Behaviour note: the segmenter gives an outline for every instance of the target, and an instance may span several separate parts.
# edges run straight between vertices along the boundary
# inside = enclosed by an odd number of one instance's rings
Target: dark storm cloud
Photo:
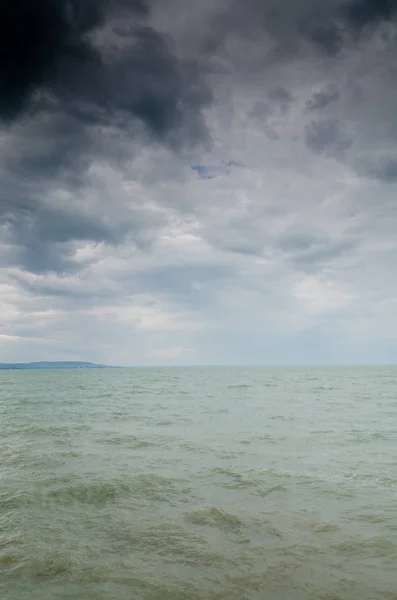
[[[201,110],[211,101],[211,94],[205,82],[200,61],[181,59],[175,54],[170,40],[151,25],[149,4],[143,0],[5,0],[0,5],[0,120],[4,141],[0,159],[2,186],[0,194],[0,221],[11,245],[20,250],[12,256],[25,268],[35,271],[68,269],[73,265],[66,246],[70,240],[117,243],[123,239],[125,232],[102,222],[95,213],[87,217],[71,213],[58,201],[52,201],[52,209],[48,210],[48,199],[59,189],[76,190],[84,185],[86,172],[95,159],[118,163],[132,152],[131,147],[143,141],[142,125],[153,141],[162,143],[174,149],[204,140],[207,134]]]
[[[301,32],[313,43],[327,54],[333,56],[339,53],[344,47],[355,41],[370,27],[375,27],[382,23],[395,22],[397,13],[397,0],[350,0],[348,1],[328,2],[324,11],[319,7],[311,12],[301,24]],[[328,5],[331,10],[326,10]]]
[[[108,7],[102,1],[88,0],[79,3],[75,0],[3,0],[0,11],[0,34],[2,41],[0,53],[0,84],[1,94],[0,113],[3,119],[12,120],[19,116],[21,112],[28,109],[35,110],[47,107],[41,96],[43,92],[59,92],[61,87],[76,86],[76,82],[84,74],[89,76],[91,71],[101,65],[101,58],[89,35],[103,24]],[[130,9],[134,16],[145,11],[144,5],[140,2],[131,2]],[[118,1],[111,6],[121,6]]]
[[[0,116],[8,122],[24,113],[33,114],[42,111],[66,113],[87,125],[131,117],[141,119],[153,134],[163,139],[180,127],[185,127],[185,136],[197,139],[204,132],[200,111],[210,100],[210,94],[201,77],[201,59],[195,62],[182,61],[173,53],[166,37],[149,25],[150,6],[143,0],[84,0],[4,0],[0,10],[0,34],[2,41],[0,52]],[[260,43],[264,35],[275,38],[281,44],[294,46],[296,38],[306,38],[333,54],[342,43],[341,38],[347,30],[359,31],[368,24],[393,19],[397,10],[397,0],[355,0],[348,2],[325,0],[320,7],[311,0],[280,5],[272,0],[247,0],[243,5],[235,0],[218,4],[223,7],[211,22],[210,33],[201,32],[201,36],[207,39],[207,54],[215,53],[228,37],[237,33]],[[121,16],[123,20],[112,27],[110,49],[106,54],[94,35]],[[282,102],[287,105],[291,100],[286,91]]]
[[[0,52],[0,115],[5,122],[12,121],[24,114],[31,116],[42,111],[71,115],[86,126],[122,117],[139,117],[156,137],[165,138],[174,129],[182,125],[185,115],[199,119],[200,108],[209,100],[209,95],[200,88],[197,65],[180,62],[172,52],[165,38],[144,21],[149,9],[143,0],[107,1],[101,0],[3,0],[0,12],[0,35],[2,42]],[[123,16],[123,25],[114,26],[111,32],[113,49],[105,56],[94,35],[119,16]],[[196,129],[186,133],[197,136],[201,133],[197,122]]]
[[[149,6],[142,0],[19,0],[3,0],[0,10],[0,117],[7,132],[13,134],[17,124],[19,135],[26,140],[29,154],[21,143],[21,153],[8,156],[5,168],[19,171],[19,175],[48,177],[66,169],[73,172],[84,171],[96,152],[96,147],[105,127],[115,127],[124,133],[130,131],[132,144],[137,133],[134,123],[141,122],[155,139],[175,147],[186,142],[195,143],[207,134],[200,110],[212,100],[199,62],[180,59],[174,53],[169,39],[151,26]],[[108,145],[107,151],[110,156],[115,150]]]
[[[150,224],[125,222],[125,227],[101,218],[99,206],[92,206],[90,214],[65,207],[55,192],[79,190],[87,183],[86,173],[94,161],[120,165],[147,136],[174,149],[210,139],[202,113],[213,99],[206,75],[217,64],[214,59],[228,56],[238,85],[242,72],[259,73],[262,92],[251,113],[262,124],[264,135],[276,140],[281,136],[272,121],[286,115],[296,100],[282,76],[275,82],[266,68],[304,57],[309,72],[313,56],[325,56],[327,60],[339,60],[342,50],[351,47],[364,31],[385,21],[394,21],[397,13],[397,0],[324,0],[321,5],[315,0],[277,2],[273,0],[223,0],[199,4],[175,0],[162,30],[152,14],[166,13],[171,3],[154,0],[2,0],[0,8],[0,119],[2,127],[0,166],[0,224],[13,251],[4,258],[35,272],[70,270],[74,268],[71,241],[120,244],[131,230],[138,244],[145,242]],[[314,121],[305,128],[305,143],[315,153],[342,157],[351,142],[342,123],[333,118]],[[338,100],[340,91],[330,85],[312,96],[307,105],[308,111],[322,110]],[[390,161],[382,166],[371,167],[371,176],[391,182],[395,182],[395,163]],[[209,27],[194,28],[189,21],[192,8],[209,15],[204,20]],[[186,17],[185,45],[181,53],[175,33],[183,20],[178,17]],[[202,179],[212,177],[214,173],[199,161],[194,167]],[[241,240],[236,247],[250,248],[250,240]],[[236,38],[244,39],[243,53],[238,43],[233,46]]]
[[[382,22],[390,22],[395,19],[397,10],[397,0],[354,0],[352,1],[335,3],[332,11],[323,13],[319,10],[313,11],[306,20],[302,22],[301,31],[313,44],[330,56],[334,56],[340,53],[344,46],[358,40],[361,34],[369,27],[375,27]]]
[[[394,22],[397,14],[397,0],[323,0],[319,3],[315,0],[290,1],[281,3],[274,0],[247,0],[243,3],[236,0],[230,0],[224,3],[212,23],[206,38],[206,48],[209,52],[220,51],[227,40],[236,35],[246,39],[251,39],[259,48],[260,44],[268,52],[268,40],[275,42],[271,54],[273,61],[294,60],[309,44],[313,50],[331,58],[339,54],[341,50],[355,42],[368,26],[376,26],[383,22]]]
[[[314,12],[308,15],[308,19],[303,19],[299,27],[299,31],[303,38],[311,42],[317,51],[321,51],[327,56],[332,57],[338,54],[343,44],[343,33],[340,24],[329,14],[326,18],[319,12]]]
[[[351,27],[358,31],[369,25],[375,25],[382,21],[390,21],[395,20],[397,13],[397,0],[357,0],[348,4],[344,11],[343,11],[347,21]]]

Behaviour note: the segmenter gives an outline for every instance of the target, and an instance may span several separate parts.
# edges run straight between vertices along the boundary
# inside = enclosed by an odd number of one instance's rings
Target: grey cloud
[[[333,85],[329,85],[328,87],[319,92],[314,93],[312,97],[306,104],[307,109],[310,111],[320,110],[325,108],[330,104],[337,101],[340,97],[340,93],[338,89]]]
[[[39,184],[42,190],[47,185],[53,185],[55,181],[58,186],[77,187],[83,184],[85,172],[93,158],[94,138],[94,132],[70,115],[58,113],[54,114],[50,114],[38,116],[32,121],[17,123],[8,134],[7,138],[4,144],[4,156],[1,166],[4,178],[13,183],[17,187],[21,187],[19,182],[23,181],[27,184],[25,188],[25,200],[29,202],[28,184],[33,191],[35,184]],[[4,187],[0,199],[4,198]]]
[[[106,215],[93,214],[79,209],[55,204],[51,206],[37,203],[33,209],[23,208],[16,209],[15,205],[11,202],[9,212],[0,217],[0,222],[3,226],[3,241],[7,242],[7,249],[3,254],[3,262],[5,266],[10,265],[17,266],[33,273],[55,272],[60,273],[70,273],[84,269],[86,265],[75,261],[75,242],[96,244],[102,242],[109,246],[119,245],[130,236],[132,244],[141,250],[147,250],[157,228],[163,223],[159,215],[147,215],[137,209],[124,218],[113,219]]]
[[[275,141],[281,138],[277,130],[279,123],[286,115],[291,108],[294,98],[292,93],[280,86],[270,90],[266,97],[266,101],[256,101],[248,114],[250,118],[259,123],[262,128],[264,133],[268,139]]]
[[[266,96],[266,100],[256,101],[249,114],[252,117],[259,120],[266,121],[278,112],[284,115],[289,111],[293,101],[293,97],[291,93],[284,88],[279,86],[270,90]]]
[[[308,251],[318,244],[321,240],[319,238],[312,235],[302,233],[294,233],[284,234],[278,238],[278,247],[282,250],[288,253],[291,252],[291,253]]]
[[[322,48],[329,56],[334,56],[340,53],[342,49],[356,43],[369,27],[375,28],[382,23],[396,23],[397,5],[396,0],[346,0],[337,2],[328,2],[325,11],[318,9],[312,12],[302,26],[301,30],[317,47]]]
[[[386,182],[397,182],[397,159],[391,159],[378,168],[375,172],[378,178]]]
[[[331,59],[340,54],[342,50],[356,43],[363,32],[370,25],[376,26],[383,22],[394,22],[397,10],[396,0],[323,0],[320,5],[314,0],[304,0],[298,3],[292,0],[281,4],[271,0],[247,0],[242,4],[236,0],[229,0],[222,4],[223,8],[212,21],[210,31],[207,37],[207,47],[213,52],[219,52],[225,47],[226,41],[237,35],[245,40],[250,39],[276,62],[289,61],[304,55],[309,44],[313,52],[320,52]],[[269,40],[273,42],[272,48],[269,52]]]
[[[179,302],[183,301],[184,306],[195,306],[201,308],[211,302],[212,293],[214,286],[221,286],[226,282],[233,279],[234,270],[227,266],[198,264],[200,265],[180,265],[157,267],[149,269],[144,273],[138,274],[132,278],[132,285],[139,289],[144,289],[149,293],[166,295]]]
[[[269,98],[275,103],[276,103],[280,110],[282,114],[287,113],[290,108],[293,101],[293,97],[290,92],[285,89],[281,87],[271,90],[269,94]]]
[[[209,309],[215,304],[214,289],[233,284],[235,277],[235,270],[230,266],[205,264],[158,266],[154,263],[146,270],[135,269],[133,265],[123,264],[123,268],[117,272],[99,273],[94,279],[92,276],[85,279],[84,274],[65,273],[60,277],[49,276],[35,277],[23,272],[10,272],[8,278],[24,296],[34,303],[39,299],[38,306],[66,311],[98,308],[110,305],[122,308],[133,304],[144,289],[147,299],[144,304],[149,307],[155,306],[158,298],[183,311],[195,311],[197,318],[205,309]]]
[[[256,124],[263,127],[263,131],[267,138],[274,141],[279,139],[280,137],[273,124],[271,118],[274,114],[274,109],[273,105],[269,102],[266,103],[261,101],[260,102],[256,102],[248,114],[249,118],[253,119]]]
[[[395,22],[397,11],[397,2],[393,0],[347,0],[336,2],[327,2],[324,7],[313,9],[301,23],[301,31],[304,36],[330,56],[338,55],[344,47],[356,42],[369,26],[376,27],[383,22]]]
[[[305,273],[316,273],[335,263],[335,260],[351,252],[357,248],[357,242],[354,238],[350,239],[337,240],[322,238],[315,235],[291,233],[288,235],[286,234],[277,241],[277,246],[286,256],[292,263],[296,269]]]
[[[313,44],[318,49],[324,52],[325,55],[332,57],[338,54],[342,47],[344,42],[342,29],[335,19],[328,15],[326,20],[320,12],[319,10],[309,15],[307,19],[303,19],[300,25],[300,32],[302,36]]]
[[[249,116],[259,121],[263,121],[267,119],[272,113],[272,106],[268,103],[261,101],[255,103],[249,114]]]
[[[397,160],[393,158],[383,158],[381,160],[363,163],[361,162],[357,167],[357,171],[363,176],[382,181],[382,182],[390,184],[397,183]]]
[[[206,239],[214,246],[230,253],[248,256],[260,256],[267,244],[267,240],[264,239],[260,221],[256,222],[254,215],[241,215],[240,218],[226,218],[220,223],[208,223],[206,228],[203,228],[202,235]]]
[[[36,273],[40,273],[48,271],[65,272],[78,268],[73,260],[73,248],[69,242],[76,241],[85,241],[95,243],[101,241],[111,244],[121,240],[126,231],[115,232],[100,219],[70,211],[60,207],[56,208],[38,206],[33,210],[22,210],[8,216],[5,226],[5,239],[10,246],[6,257],[8,264],[20,266],[29,271]]]
[[[49,307],[56,302],[57,307],[63,309],[100,306],[109,302],[114,301],[114,296],[121,290],[107,280],[100,286],[95,283],[89,282],[80,275],[77,279],[74,273],[65,273],[63,276],[53,280],[46,278],[36,278],[26,277],[27,274],[23,272],[10,272],[8,277],[9,281],[15,283],[18,288],[31,299],[38,298]]]
[[[311,122],[305,129],[305,140],[307,145],[313,152],[323,154],[337,158],[341,157],[351,144],[351,139],[345,131],[341,123],[336,118],[330,118]]]

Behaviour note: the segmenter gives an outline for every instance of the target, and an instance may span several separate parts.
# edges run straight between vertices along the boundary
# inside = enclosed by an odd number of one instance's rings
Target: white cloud
[[[293,294],[302,304],[304,311],[311,315],[326,315],[331,313],[338,312],[349,307],[355,299],[353,295],[331,280],[312,276],[308,276],[301,279],[295,287]]]

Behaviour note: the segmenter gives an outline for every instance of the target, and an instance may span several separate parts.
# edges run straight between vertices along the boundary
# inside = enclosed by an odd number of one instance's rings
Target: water
[[[0,372],[0,597],[4,600],[364,600],[397,599],[397,368],[309,369],[199,368],[195,369],[70,371]]]

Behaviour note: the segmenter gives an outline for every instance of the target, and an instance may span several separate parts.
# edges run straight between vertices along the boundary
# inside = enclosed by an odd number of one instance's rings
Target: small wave
[[[16,508],[18,508],[28,503],[30,498],[29,494],[22,491],[10,492],[2,491],[0,494],[0,509],[3,511],[10,511]]]
[[[384,524],[388,523],[390,519],[387,515],[384,515],[371,513],[369,514],[360,514],[354,517],[354,521],[359,521],[376,524]]]
[[[233,385],[229,385],[228,384],[227,389],[233,390],[231,389],[250,389],[252,386],[249,384],[235,384]]]
[[[371,474],[365,475],[354,473],[349,473],[344,475],[342,479],[349,482],[353,482],[357,485],[362,486],[368,486],[380,488],[397,488],[397,478],[385,477]]]
[[[186,528],[172,522],[168,523],[162,523],[152,527],[130,534],[127,533],[124,537],[124,541],[128,542],[128,546],[132,548],[136,548],[144,552],[154,552],[172,562],[179,562],[187,565],[208,567],[217,562],[221,562],[221,557],[211,550],[210,545],[204,537],[197,534],[189,532]]]
[[[113,436],[105,437],[101,436],[97,443],[108,445],[120,445],[136,449],[150,447],[154,445],[153,443],[133,435],[111,435]]]
[[[285,478],[284,474],[274,472],[274,471],[253,470],[247,471],[243,474],[234,471],[230,469],[218,467],[218,468],[212,470],[212,474],[221,475],[227,480],[220,484],[222,487],[230,489],[238,489],[251,488],[251,494],[257,496],[266,496],[272,493],[279,492],[284,492],[288,490],[282,483],[275,483],[275,477],[279,478]],[[268,486],[267,484],[267,480],[270,480]],[[267,479],[264,480],[264,475]]]
[[[254,492],[254,495],[261,496],[265,497],[273,493],[282,492],[287,492],[288,490],[285,486],[281,485],[276,485],[265,489],[259,489],[258,491]]]
[[[391,558],[393,555],[397,560],[397,544],[395,540],[387,537],[376,536],[371,538],[363,539],[359,537],[355,539],[347,540],[341,543],[335,544],[331,546],[332,549],[345,554],[352,555],[358,555],[362,556],[363,552],[375,553],[378,556],[386,556]]]
[[[18,555],[10,555],[10,560],[4,564],[7,567],[6,574],[23,579],[33,580],[42,579],[51,579],[65,575],[69,573],[71,569],[71,563],[63,558],[61,557],[53,556],[46,558],[22,557]]]
[[[0,552],[0,567],[2,571],[6,573],[16,568],[21,564],[23,559],[21,555],[11,550],[12,551],[4,551]]]
[[[62,436],[74,433],[80,431],[89,431],[90,427],[86,425],[81,424],[65,425],[42,425],[32,424],[24,429],[23,433],[26,433],[39,436],[43,435],[46,436],[51,435],[58,436]]]
[[[254,438],[257,441],[267,441],[275,443],[282,442],[288,440],[288,437],[283,435],[276,435],[266,434],[264,435],[259,435]]]
[[[61,504],[66,505],[76,503],[93,505],[98,507],[115,503],[121,503],[135,501],[186,502],[193,494],[192,489],[186,485],[184,480],[171,479],[159,476],[141,474],[129,479],[111,482],[73,483],[69,477],[52,479],[48,483],[42,482],[39,490],[23,490],[13,493],[0,493],[0,510],[13,510],[22,506],[31,505]]]
[[[336,524],[332,523],[323,523],[325,524],[320,524],[315,527],[314,530],[315,533],[332,533],[338,531],[340,529]]]
[[[255,481],[253,481],[248,478],[240,473],[239,473],[227,468],[217,467],[211,471],[211,475],[221,475],[227,478],[228,481],[221,483],[222,487],[233,489],[247,488],[255,485]]]
[[[392,435],[394,440],[397,435],[393,432],[390,433],[382,432],[360,431],[356,432],[353,431],[349,438],[350,443],[366,444],[372,441],[388,441]]]
[[[117,481],[113,483],[102,483],[82,484],[56,489],[49,495],[53,498],[65,501],[75,501],[93,504],[103,504],[118,500],[133,499],[145,499],[145,501],[163,501],[165,502],[179,499],[183,502],[191,493],[191,489],[186,486],[182,487],[183,480],[172,479],[151,474],[141,474],[134,477],[129,480]]]
[[[213,526],[223,530],[231,530],[235,531],[240,529],[242,526],[242,521],[235,515],[227,512],[221,509],[212,507],[193,512],[189,514],[185,517],[187,521],[195,525],[206,526]]]
[[[116,499],[120,495],[128,492],[128,486],[122,485],[113,485],[109,483],[85,484],[81,484],[67,485],[48,491],[44,496],[45,499],[60,501],[64,503],[77,502],[98,505],[105,504]]]

